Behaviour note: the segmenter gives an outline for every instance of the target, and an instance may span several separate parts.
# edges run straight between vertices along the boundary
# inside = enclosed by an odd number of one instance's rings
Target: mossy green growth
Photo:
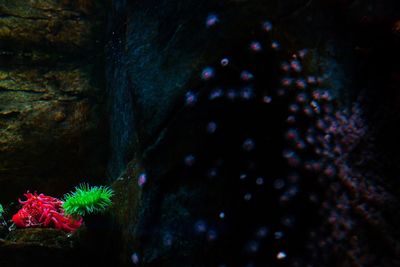
[[[112,189],[106,186],[92,186],[92,187],[87,184],[81,184],[75,188],[75,191],[64,195],[64,200],[63,207],[65,215],[78,216],[84,216],[90,214],[101,213],[105,211],[112,203],[111,198],[114,193]]]
[[[3,217],[4,211],[4,209],[2,205],[0,203],[0,217]]]

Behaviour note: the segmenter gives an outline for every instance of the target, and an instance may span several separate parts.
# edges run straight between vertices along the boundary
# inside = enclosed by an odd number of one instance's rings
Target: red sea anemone
[[[12,220],[17,227],[25,228],[32,227],[44,227],[60,229],[68,232],[72,232],[79,228],[83,221],[81,217],[77,218],[73,218],[70,216],[65,216],[62,207],[63,202],[60,200],[43,194],[31,193],[27,192],[25,195],[27,199],[26,201],[18,200],[23,206],[12,218]]]

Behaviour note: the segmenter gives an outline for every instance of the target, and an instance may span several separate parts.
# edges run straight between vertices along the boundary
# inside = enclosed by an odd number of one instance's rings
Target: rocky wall
[[[14,1],[2,0],[0,4],[0,187],[2,192],[0,200],[5,201],[15,199],[28,189],[60,195],[79,181],[85,179],[92,181],[104,178],[107,146],[107,134],[104,113],[105,100],[104,95],[103,41],[104,41],[103,27],[105,20],[104,4],[99,1]]]

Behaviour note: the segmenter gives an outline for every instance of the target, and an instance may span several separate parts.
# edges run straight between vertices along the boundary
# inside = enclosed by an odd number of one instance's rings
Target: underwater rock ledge
[[[1,202],[12,199],[29,189],[58,193],[65,191],[85,176],[90,176],[96,179],[104,176],[107,145],[106,138],[107,132],[103,121],[105,101],[103,95],[104,90],[103,59],[103,39],[102,26],[105,22],[105,5],[99,1],[85,1],[94,3],[87,6],[81,6],[73,1],[64,1],[46,0],[44,1],[0,1],[0,187],[9,189],[0,195]]]

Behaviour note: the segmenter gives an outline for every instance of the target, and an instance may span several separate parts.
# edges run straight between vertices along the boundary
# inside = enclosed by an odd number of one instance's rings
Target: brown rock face
[[[2,193],[0,200],[5,201],[17,198],[25,190],[36,190],[56,194],[64,192],[81,179],[95,179],[103,176],[104,164],[105,138],[102,115],[103,91],[103,75],[101,50],[102,40],[103,6],[98,5],[95,1],[63,1],[49,0],[41,1],[0,1],[0,186]]]

